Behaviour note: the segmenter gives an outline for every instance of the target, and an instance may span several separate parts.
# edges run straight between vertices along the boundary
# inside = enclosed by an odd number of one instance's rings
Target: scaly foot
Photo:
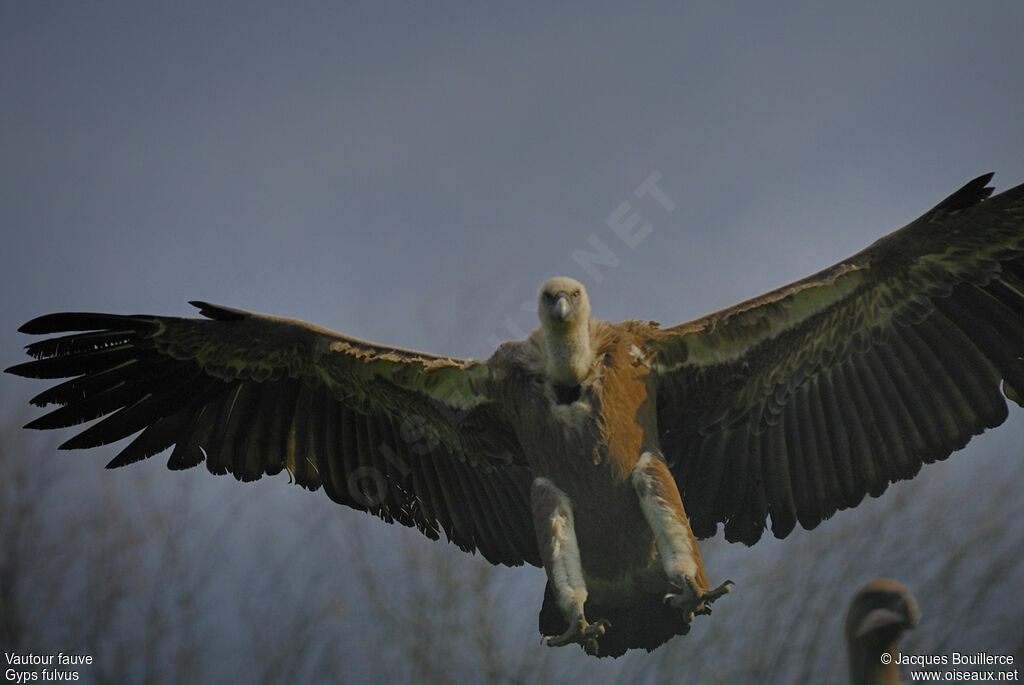
[[[602,619],[592,623],[588,623],[583,615],[579,614],[570,624],[569,628],[562,634],[557,636],[545,636],[542,641],[550,647],[559,647],[574,643],[581,644],[588,654],[596,656],[598,652],[597,638],[603,635],[611,625],[609,621]]]
[[[674,609],[682,611],[687,622],[691,622],[696,615],[711,615],[711,604],[720,597],[730,592],[734,583],[730,579],[713,589],[702,593],[696,589],[691,578],[683,575],[676,578],[674,584],[682,588],[680,593],[667,593],[663,598],[663,602]]]

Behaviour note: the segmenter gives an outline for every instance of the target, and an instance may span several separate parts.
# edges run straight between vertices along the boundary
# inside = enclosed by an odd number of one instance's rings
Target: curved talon
[[[588,625],[584,632],[588,637],[599,637],[603,635],[607,632],[607,629],[611,627],[610,621],[603,619],[599,619],[596,623]]]
[[[729,593],[735,584],[732,580],[726,580],[717,587],[705,593],[703,598],[705,602],[713,602],[722,596]]]
[[[696,615],[711,615],[711,603],[729,592],[734,584],[732,580],[727,580],[717,587],[701,594],[694,586],[691,578],[682,575],[677,584],[681,585],[682,593],[666,593],[663,598],[663,603],[673,608],[684,612],[687,622],[691,622]]]
[[[588,623],[584,617],[578,617],[563,634],[556,636],[546,636],[541,640],[550,647],[559,647],[574,643],[580,644],[589,655],[597,655],[598,651],[597,639],[606,633],[607,629],[611,627],[611,623],[603,618],[593,623]]]

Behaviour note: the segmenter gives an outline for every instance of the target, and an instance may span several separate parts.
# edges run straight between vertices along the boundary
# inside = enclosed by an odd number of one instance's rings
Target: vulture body
[[[892,580],[879,578],[866,583],[853,597],[845,619],[844,632],[847,643],[848,670],[850,677],[850,685],[899,685],[905,682],[901,677],[897,659],[900,640],[905,632],[915,627],[921,615],[913,594],[903,585]],[[880,658],[884,653],[889,655],[887,659]]]
[[[694,538],[712,536],[722,523],[727,540],[754,544],[766,528],[783,538],[799,523],[806,529],[949,454],[1008,416],[1004,395],[1019,404],[1024,378],[1024,185],[990,198],[989,174],[969,183],[913,223],[827,270],[721,312],[672,328],[635,320],[614,324],[593,320],[583,285],[563,276],[544,283],[537,302],[541,327],[524,341],[504,343],[488,361],[458,360],[365,342],[300,322],[195,302],[206,319],[63,312],[34,319],[19,330],[33,334],[64,334],[28,345],[33,360],[6,370],[28,378],[67,379],[31,400],[58,408],[28,424],[33,428],[60,428],[103,417],[61,447],[89,449],[139,433],[107,466],[125,466],[173,447],[167,465],[178,470],[205,462],[210,472],[250,480],[285,470],[306,489],[322,488],[334,501],[448,540],[495,563],[544,565],[549,579],[539,624],[549,646],[579,643],[591,654],[617,656],[632,648],[652,649],[681,633],[731,587],[708,583]]]

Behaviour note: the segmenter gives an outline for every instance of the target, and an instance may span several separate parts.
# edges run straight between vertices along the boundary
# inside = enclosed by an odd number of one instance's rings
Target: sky
[[[574,276],[588,287],[595,317],[681,323],[813,273],[910,221],[974,176],[994,170],[998,190],[1024,182],[1023,4],[1016,2],[787,3],[510,3],[30,2],[0,1],[0,275],[0,359],[5,367],[22,361],[20,324],[39,314],[73,310],[192,315],[194,299],[310,321],[363,339],[452,356],[486,358],[500,340],[520,338],[537,326],[533,306],[539,284],[555,274]],[[0,413],[23,423],[38,382],[0,377]],[[75,458],[98,471],[114,452],[98,448]]]

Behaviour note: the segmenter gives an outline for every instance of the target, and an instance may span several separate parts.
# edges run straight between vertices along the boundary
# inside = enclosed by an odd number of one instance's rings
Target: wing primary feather
[[[67,378],[100,372],[120,365],[136,357],[136,348],[131,344],[122,344],[91,351],[36,360],[10,367],[5,371],[19,376],[40,379],[48,379]]]
[[[188,303],[199,309],[199,314],[212,320],[223,321],[240,321],[252,317],[251,313],[246,311],[212,304],[200,301],[191,301]]]
[[[34,342],[26,346],[26,352],[35,359],[70,356],[117,346],[138,341],[140,335],[133,329],[117,329],[115,330],[101,330],[90,332],[77,332],[70,335],[50,338]]]
[[[372,455],[375,469],[383,476],[386,486],[382,499],[384,505],[390,516],[404,525],[410,526],[415,523],[408,500],[408,489],[405,483],[409,467],[394,449],[394,436],[393,428],[387,418],[374,418],[367,419],[368,435],[373,446]]]
[[[826,378],[828,387],[821,395],[825,414],[830,428],[833,432],[833,452],[842,508],[855,506],[862,500],[866,485],[855,466],[855,461],[864,444],[860,424],[862,419],[842,383],[843,375],[842,369],[848,366],[847,361],[830,370]]]
[[[515,490],[513,494],[515,504],[521,512],[522,518],[517,519],[520,525],[518,529],[522,531],[522,542],[524,549],[524,561],[536,567],[542,567],[542,563],[532,519],[532,508],[530,504],[530,488],[532,484],[533,476],[526,466],[516,466],[509,467],[520,473],[521,477],[510,480]]]
[[[786,408],[786,423],[791,423],[792,431],[788,440],[794,446],[790,455],[790,472],[793,479],[793,488],[796,495],[798,520],[805,529],[813,529],[821,520],[823,504],[825,500],[826,487],[822,473],[813,414],[810,384],[804,384],[798,388]]]
[[[470,528],[470,536],[468,541],[471,546],[479,547],[481,542],[486,539],[501,539],[502,533],[493,527],[493,521],[486,515],[487,507],[482,505],[481,494],[467,478],[466,469],[470,467],[463,462],[455,460],[451,462],[452,471],[456,476],[461,500],[468,510],[468,521]],[[492,563],[500,563],[500,558],[496,557],[492,548],[488,545],[481,551],[486,559]]]
[[[364,458],[368,460],[373,473],[374,491],[374,500],[377,516],[390,523],[396,520],[404,523],[401,519],[401,505],[396,488],[396,483],[389,469],[390,464],[381,451],[381,442],[377,429],[376,422],[373,417],[368,416],[363,419],[364,433]]]
[[[964,396],[966,405],[981,413],[986,425],[998,425],[991,422],[1002,413],[1005,414],[1005,405],[998,393],[999,376],[997,370],[982,357],[981,353],[959,327],[954,324],[943,314],[938,311],[918,327],[917,332],[937,357],[940,365],[957,375],[953,384]]]
[[[901,355],[912,365],[917,367],[916,373],[929,379],[936,394],[928,399],[942,429],[941,436],[947,448],[959,449],[965,445],[969,436],[979,431],[976,409],[968,403],[950,373],[956,373],[956,367],[949,369],[939,361],[931,346],[920,334],[921,326],[903,330],[901,337]]]
[[[906,330],[902,330],[894,336],[887,355],[890,367],[899,369],[898,379],[903,382],[898,383],[905,403],[910,409],[927,445],[928,455],[937,455],[943,451],[947,442],[955,438],[955,430],[950,432],[947,420],[956,421],[949,417],[943,406],[942,397],[942,389],[935,374],[927,372],[922,366],[920,358],[908,345],[909,334]]]
[[[461,492],[457,493],[451,491],[453,487],[461,488],[461,483],[456,471],[460,464],[446,454],[442,457],[434,457],[431,462],[438,476],[437,481],[441,494],[445,501],[445,510],[449,512],[451,519],[451,528],[448,534],[450,541],[465,550],[472,549],[473,532],[474,528],[464,514],[463,505],[465,500]]]
[[[999,333],[990,322],[975,314],[954,296],[937,302],[945,315],[965,332],[973,342],[999,371],[1003,378],[1016,388],[1024,387],[1024,368],[1021,364],[1020,355]]]
[[[884,464],[891,462],[889,441],[879,439],[879,431],[873,415],[873,410],[861,383],[860,374],[865,373],[862,355],[850,358],[847,362],[835,368],[832,372],[839,377],[838,385],[846,390],[842,395],[842,401],[845,408],[844,417],[848,435],[850,439],[851,466],[854,471],[854,481],[861,484],[870,493],[880,479],[887,484],[887,479],[881,474]]]
[[[890,347],[886,346],[877,349],[869,357],[875,368],[874,379],[878,381],[898,424],[897,434],[884,434],[881,439],[892,440],[899,436],[910,439],[904,441],[905,448],[896,452],[895,472],[888,474],[891,482],[915,475],[920,467],[920,455],[930,454],[932,444],[922,433],[922,425],[927,425],[928,421],[920,421],[923,413],[918,406],[913,405],[909,408],[905,396],[913,400],[913,388],[907,384],[905,376]]]
[[[346,504],[347,486],[344,468],[344,463],[341,453],[341,439],[339,433],[341,421],[342,404],[329,399],[325,404],[323,422],[320,428],[322,445],[321,476],[325,491],[332,500],[342,504]]]
[[[341,416],[342,418],[340,434],[342,442],[339,455],[343,462],[343,471],[345,475],[345,493],[346,501],[349,505],[362,510],[366,510],[365,499],[357,491],[357,480],[360,473],[360,463],[358,435],[359,430],[358,423],[362,416],[347,407],[342,410]]]
[[[829,390],[826,386],[827,376],[823,370],[814,376],[813,383],[808,387],[814,413],[815,439],[818,446],[818,461],[822,480],[825,488],[826,498],[821,504],[824,518],[829,518],[839,507],[844,500],[844,477],[840,473],[841,463],[844,459],[841,453],[846,447],[847,440],[843,424],[830,421],[827,409],[827,397]]]
[[[1020,311],[1024,306],[1024,283],[1013,273],[1004,270],[998,279],[994,279],[985,287],[985,291],[1010,312],[1019,322],[1022,316]]]
[[[439,533],[437,522],[441,514],[432,496],[429,484],[424,476],[422,458],[417,458],[414,467],[410,469],[411,488],[422,514],[424,527],[420,530],[433,539],[437,538]],[[407,463],[412,461],[409,448],[405,441],[396,438],[396,454]]]
[[[766,483],[766,492],[768,499],[772,533],[779,538],[783,538],[791,532],[796,523],[796,505],[787,456],[788,449],[783,422],[768,427],[761,437],[763,445],[762,454],[762,463],[765,467]]]
[[[195,409],[192,420],[186,434],[171,455],[171,460],[175,462],[175,468],[187,468],[198,464],[205,457],[206,465],[209,472],[217,475],[232,472],[234,444],[225,444],[222,431],[225,420],[229,417],[238,384],[221,382],[216,392],[209,397],[195,403]]]
[[[207,470],[212,474],[219,475],[230,473],[231,462],[214,447],[217,442],[217,430],[219,420],[223,414],[224,407],[221,402],[211,401],[205,403],[197,415],[191,431],[185,440],[187,453],[204,455]],[[218,393],[222,399],[224,394]]]
[[[418,456],[416,473],[422,486],[420,490],[421,496],[427,503],[427,509],[434,512],[433,525],[445,534],[446,539],[451,540],[453,523],[443,495],[440,491],[440,487],[437,481],[438,475],[433,463],[433,456],[429,453]]]
[[[313,405],[313,389],[303,383],[299,383],[293,410],[290,414],[290,426],[288,430],[288,445],[285,458],[296,483],[310,490],[317,490],[320,485],[320,478],[313,465],[313,446],[310,439]]]
[[[509,542],[509,548],[505,562],[519,564],[520,560],[529,561],[531,548],[536,545],[536,536],[532,527],[527,528],[523,526],[523,522],[529,520],[533,512],[527,504],[528,500],[515,499],[519,489],[512,482],[523,480],[532,481],[531,475],[520,466],[510,466],[496,469],[492,478],[492,488],[498,492],[498,500],[502,509],[505,523],[502,527]]]
[[[287,467],[288,437],[288,432],[295,407],[295,400],[298,390],[299,381],[291,379],[285,379],[280,382],[272,405],[264,407],[269,411],[265,425],[265,431],[266,439],[263,448],[267,465],[272,464],[278,467],[278,472]],[[289,478],[291,473],[289,468]]]
[[[192,438],[196,427],[206,407],[200,403],[192,407],[186,419],[183,423],[183,429],[167,462],[167,467],[172,470],[184,470],[199,465],[204,459],[203,452]]]
[[[167,379],[172,379],[181,374],[182,363],[177,360],[139,355],[115,366],[95,373],[71,379],[52,387],[37,395],[29,402],[35,406],[46,406],[52,404],[67,405],[87,399],[96,394],[122,383],[131,382],[143,382],[160,385]]]
[[[405,525],[414,525],[416,521],[416,510],[413,506],[412,481],[410,472],[412,468],[408,459],[408,455],[403,448],[404,440],[389,416],[380,416],[372,424],[376,458],[391,485],[391,489],[389,493],[390,507],[401,514],[404,520],[409,521]]]
[[[113,386],[97,392],[82,400],[58,408],[26,424],[25,428],[36,429],[48,429],[69,427],[110,414],[139,399],[139,388],[122,382]]]
[[[690,486],[687,490],[686,502],[687,510],[691,518],[709,523],[709,527],[698,526],[694,533],[700,537],[709,537],[715,534],[717,519],[714,515],[715,498],[718,493],[725,460],[724,446],[725,438],[725,430],[715,430],[700,440],[700,450],[695,481],[689,481]]]
[[[876,420],[880,420],[881,428],[877,438],[897,447],[889,453],[892,458],[889,463],[890,469],[886,474],[889,481],[894,481],[899,473],[903,472],[916,454],[923,454],[927,449],[927,444],[907,409],[883,356],[885,348],[876,348],[864,357],[871,372],[862,377],[868,382],[865,388],[869,400],[875,408],[874,413]]]
[[[370,482],[376,488],[378,472],[373,463],[373,447],[368,438],[367,416],[357,413],[354,417],[355,456],[357,461],[356,472],[361,474],[360,478],[351,481],[351,485],[357,487],[359,493],[358,497],[364,500],[364,507],[376,515],[380,512],[378,499],[379,495],[376,490],[370,491],[366,489]],[[369,476],[368,480],[363,476]]]
[[[754,434],[748,431],[742,431],[745,442],[744,451],[747,455],[746,483],[745,492],[732,508],[731,514],[725,524],[724,535],[729,542],[741,542],[747,545],[752,545],[761,539],[769,512],[768,500],[765,495],[765,488],[768,484],[764,475],[763,457],[761,453],[761,445],[763,434]]]
[[[714,522],[726,522],[733,516],[744,508],[744,503],[749,494],[751,478],[758,478],[759,474],[752,474],[750,447],[751,437],[744,424],[735,429],[727,431],[724,442],[723,459],[723,474],[718,484],[713,517]]]
[[[191,376],[183,376],[173,387],[157,392],[144,392],[123,407],[61,445],[60,449],[77,449],[95,447],[113,442],[127,437],[145,428],[168,411],[177,407],[183,394],[195,392],[203,396],[220,382],[209,378],[206,383],[193,384]]]
[[[220,401],[222,405],[221,416],[218,421],[220,428],[209,450],[217,453],[234,476],[241,481],[252,481],[262,476],[262,469],[254,473],[247,470],[246,466],[248,446],[248,434],[253,428],[252,406],[254,402],[254,385],[246,382],[234,382],[221,397]]]
[[[22,325],[18,330],[22,333],[38,335],[74,331],[97,331],[103,329],[122,329],[126,327],[132,330],[147,329],[153,326],[151,317],[135,315],[123,315],[92,313],[56,313],[38,317]]]
[[[106,465],[108,469],[117,468],[143,460],[164,451],[175,443],[189,414],[188,409],[182,409],[173,414],[162,416],[152,423]]]
[[[1021,314],[1024,309],[1024,302],[1017,302],[1018,311],[1009,308],[995,296],[984,288],[964,286],[957,291],[956,296],[964,301],[965,307],[989,323],[992,329],[1011,346],[1016,343],[1016,351],[1018,355],[1024,352],[1024,323],[1021,319]]]
[[[439,475],[435,467],[433,454],[423,454],[418,460],[420,467],[415,471],[421,479],[423,498],[429,504],[428,509],[435,512],[435,520],[445,533],[448,539],[452,538],[454,524],[449,514],[442,485],[438,482]]]
[[[504,480],[504,485],[511,490],[508,500],[509,504],[515,511],[512,529],[517,532],[518,546],[525,563],[540,567],[542,564],[537,546],[537,538],[532,523],[532,510],[530,504],[530,495],[528,488],[532,484],[533,476],[527,467],[516,465],[506,467],[513,476]]]
[[[494,484],[495,469],[478,481],[482,485],[478,497],[481,507],[481,512],[487,519],[487,528],[477,540],[477,547],[482,550],[486,547],[490,549],[489,559],[492,563],[509,565],[510,560],[515,559],[518,555],[508,531],[508,523],[505,511],[502,505],[503,497]],[[483,555],[488,558],[487,554]]]
[[[986,186],[994,176],[994,172],[989,172],[972,180],[943,200],[924,216],[931,217],[938,215],[951,213],[972,207],[991,195],[995,188]]]
[[[508,560],[516,558],[518,554],[511,533],[515,530],[504,506],[504,498],[495,478],[497,471],[493,470],[477,481],[481,484],[482,493],[481,503],[487,508],[481,513],[494,523],[492,527],[498,531],[498,537],[483,537],[480,542],[489,546],[493,545],[493,555],[498,561],[494,563],[508,563]],[[484,546],[478,543],[478,547]]]
[[[266,443],[266,425],[274,420],[273,415],[268,415],[268,408],[272,409],[275,403],[267,398],[269,389],[259,384],[242,382],[243,390],[239,397],[232,415],[238,422],[237,434],[239,442],[234,455],[235,472],[236,478],[240,473],[243,480],[256,480],[265,474],[274,475],[280,471],[280,465],[274,466],[275,460],[267,454]]]
[[[247,439],[245,452],[242,456],[246,459],[243,473],[275,475],[283,469],[284,463],[278,450],[279,443],[274,442],[276,436],[279,436],[278,428],[282,418],[277,414],[279,401],[275,393],[257,391],[251,424],[246,432]],[[263,386],[254,385],[255,389]]]

